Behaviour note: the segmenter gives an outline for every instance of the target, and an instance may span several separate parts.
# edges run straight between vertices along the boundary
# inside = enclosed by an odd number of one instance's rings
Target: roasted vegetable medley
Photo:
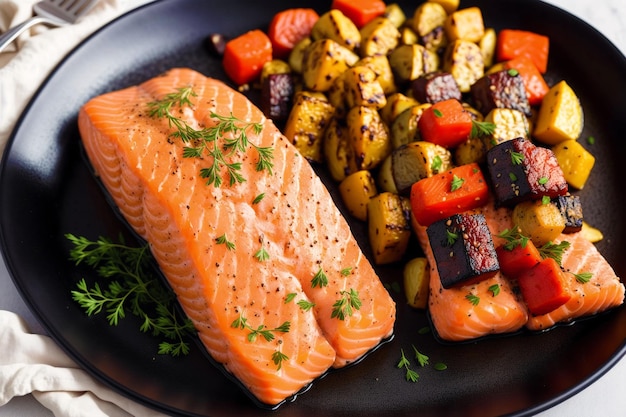
[[[596,160],[579,140],[583,129],[583,108],[574,90],[562,79],[550,86],[544,77],[549,67],[549,38],[540,34],[508,27],[498,31],[488,26],[479,7],[463,7],[459,0],[427,0],[411,11],[379,0],[335,0],[323,15],[311,9],[289,9],[277,14],[266,31],[256,29],[224,43],[219,36],[213,46],[222,53],[225,72],[240,88],[261,90],[261,109],[284,128],[284,133],[311,163],[325,163],[351,216],[367,223],[375,264],[405,261],[405,290],[409,304],[422,309],[426,306],[429,266],[424,257],[407,260],[406,250],[415,222],[426,227],[446,218],[448,222],[476,222],[480,230],[480,219],[453,216],[495,197],[496,205],[511,208],[520,235],[529,237],[536,247],[551,242],[558,234],[584,231],[592,242],[603,238],[601,233],[584,222],[579,198],[574,194],[584,187]],[[473,277],[491,273],[495,265],[483,265],[483,270],[469,274]],[[507,256],[498,252],[501,263],[507,264]],[[459,284],[455,278],[443,286]],[[445,228],[431,233],[446,233]]]

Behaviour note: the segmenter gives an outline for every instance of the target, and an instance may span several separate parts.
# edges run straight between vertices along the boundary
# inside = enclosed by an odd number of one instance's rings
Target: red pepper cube
[[[465,213],[454,215],[448,218],[440,220],[430,225],[427,229],[427,233],[442,285],[446,289],[458,286],[472,284],[493,276],[500,268],[496,252],[490,232],[483,214],[469,214]]]
[[[569,301],[571,295],[566,280],[566,275],[561,269],[558,263],[552,258],[546,258],[530,269],[523,271],[518,277],[518,283],[521,293],[530,312],[534,315],[541,315],[546,314],[558,308]]]
[[[448,148],[452,148],[462,143],[468,139],[472,129],[472,118],[469,112],[464,109],[460,101],[456,99],[448,99],[434,103],[431,107],[424,110],[418,122],[418,129],[421,139]]]

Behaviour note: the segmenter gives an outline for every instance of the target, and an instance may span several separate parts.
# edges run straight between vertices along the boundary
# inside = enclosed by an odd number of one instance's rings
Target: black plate
[[[158,2],[132,12],[101,29],[69,55],[43,85],[19,121],[4,155],[0,181],[1,235],[3,252],[10,274],[26,302],[54,339],[81,365],[100,380],[128,396],[170,414],[211,416],[268,414],[255,406],[239,388],[206,360],[198,347],[187,357],[174,359],[156,355],[154,338],[137,332],[137,323],[130,319],[116,328],[108,326],[103,318],[88,318],[70,298],[70,289],[85,272],[68,263],[68,245],[62,234],[69,232],[94,238],[101,234],[114,238],[125,229],[108,205],[81,158],[75,117],[80,106],[90,98],[104,92],[137,83],[174,66],[188,66],[223,79],[220,63],[209,57],[202,45],[210,31],[234,36],[252,28],[265,28],[274,12],[284,8],[315,3],[303,1],[227,1],[175,0]],[[626,351],[626,307],[568,326],[561,326],[543,334],[525,334],[458,345],[441,345],[430,335],[420,335],[417,330],[427,324],[426,314],[407,308],[402,294],[393,292],[398,304],[397,337],[357,366],[327,375],[294,402],[282,406],[273,416],[380,416],[418,413],[422,416],[530,414],[546,409],[586,387],[619,360]],[[471,3],[482,7],[488,26],[528,29],[551,36],[551,51],[548,78],[549,83],[565,78],[581,98],[586,118],[584,138],[592,134],[597,142],[592,146],[581,140],[595,155],[598,160],[582,196],[587,219],[606,234],[598,246],[622,277],[626,271],[626,223],[623,217],[620,166],[626,151],[626,95],[626,59],[598,32],[580,20],[556,8],[537,1],[492,2],[485,0]],[[447,371],[435,371],[431,365],[419,370],[419,383],[405,383],[403,371],[396,368],[402,347],[408,353],[414,345],[434,362],[446,362]],[[400,267],[377,268],[388,283],[398,279]],[[367,251],[361,225],[353,225]],[[408,12],[415,2],[402,1]],[[316,6],[321,13],[326,5]]]

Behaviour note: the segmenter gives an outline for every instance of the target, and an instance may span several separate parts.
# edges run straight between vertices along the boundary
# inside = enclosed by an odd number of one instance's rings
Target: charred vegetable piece
[[[294,90],[294,84],[291,74],[282,73],[284,74],[270,74],[263,79],[262,90],[261,106],[264,113],[267,117],[277,121],[282,121],[287,119],[289,115],[293,98]]]
[[[448,149],[430,142],[422,141],[415,141],[402,146],[396,149],[392,153],[392,173],[395,184],[399,193],[404,194],[409,194],[412,184],[423,178],[426,178],[448,170],[452,167],[452,158],[451,153]]]
[[[555,240],[563,232],[565,225],[565,221],[556,205],[549,202],[545,203],[541,200],[534,200],[532,201],[524,201],[516,205],[513,211],[512,216],[513,224],[518,225],[521,234],[530,238],[536,246],[541,246]]]
[[[477,82],[484,74],[484,64],[482,52],[480,48],[476,43],[463,39],[459,39],[448,44],[443,59],[443,70],[452,74],[458,85],[461,92],[465,93],[470,92],[471,86]]]
[[[568,195],[557,197],[554,201],[554,203],[560,211],[565,221],[565,227],[562,233],[574,233],[580,231],[583,225],[583,219],[582,204],[578,195],[566,194]]]
[[[497,145],[492,148],[487,152],[486,161],[497,204],[503,206],[512,206],[522,201],[540,199],[544,196],[555,198],[560,195],[565,195],[568,191],[568,186],[554,153],[549,149],[536,146],[530,141],[520,137]]]
[[[332,0],[331,9],[340,9],[350,20],[354,22],[357,27],[361,28],[376,17],[384,14],[386,9],[386,5],[384,1],[380,0]]]
[[[420,76],[411,83],[413,97],[421,103],[434,103],[449,99],[456,99],[461,101],[462,95],[452,74],[441,71],[436,71]]]
[[[532,115],[531,109],[526,92],[526,88],[523,79],[517,70],[503,70],[487,74],[483,76],[471,86],[470,91],[471,97],[476,108],[483,114],[487,114],[495,108],[506,108],[518,110],[529,117]]]
[[[368,230],[369,241],[372,248],[374,262],[378,265],[393,263],[401,260],[406,251],[411,234],[410,217],[410,204],[408,199],[393,193],[387,192],[383,192],[373,197],[369,200],[367,208]]]
[[[367,211],[369,200],[378,194],[377,188],[374,179],[369,170],[360,170],[349,175],[344,178],[339,185],[339,191],[343,201],[350,215],[360,220],[367,221]]]
[[[481,9],[478,7],[468,7],[456,11],[450,14],[447,18],[444,27],[448,38],[452,41],[460,39],[469,41],[470,42],[478,42],[482,38],[485,29]]]
[[[558,263],[552,258],[545,258],[531,269],[523,271],[518,277],[518,281],[519,287],[525,302],[530,312],[534,315],[542,315],[554,310],[567,302],[571,297],[568,286],[566,282],[566,275],[561,269]]]
[[[465,213],[454,215],[431,224],[427,229],[428,236],[443,288],[447,289],[457,286],[472,284],[492,276],[500,269],[496,252],[486,220],[483,214],[470,214]]]
[[[549,37],[529,31],[510,29],[502,29],[498,35],[496,56],[498,61],[506,61],[521,56],[529,57],[542,74],[546,72],[548,63],[549,45]]]

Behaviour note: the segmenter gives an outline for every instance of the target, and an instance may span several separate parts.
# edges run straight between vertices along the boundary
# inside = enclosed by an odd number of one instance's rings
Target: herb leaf
[[[412,382],[417,382],[419,376],[417,372],[411,369],[410,368],[410,362],[406,357],[403,349],[401,349],[401,357],[397,365],[398,369],[404,368],[406,372],[405,377],[407,381]]]
[[[465,297],[469,302],[475,306],[479,304],[480,300],[480,299],[477,295],[469,293]]]
[[[325,273],[322,268],[320,268],[311,281],[311,283],[313,288],[318,287],[322,288],[323,287],[328,286],[328,279],[326,274]]]
[[[450,191],[453,192],[457,190],[462,187],[462,186],[465,181],[463,178],[459,177],[455,174],[454,173],[451,183]]]
[[[352,316],[353,310],[360,310],[362,303],[358,296],[358,292],[352,288],[348,291],[343,290],[339,293],[341,294],[341,298],[336,301],[333,305],[333,309],[331,313],[331,318],[337,318],[344,321],[347,316]]]
[[[553,258],[560,266],[562,262],[562,256],[565,250],[569,249],[570,243],[567,241],[563,241],[557,244],[550,242],[547,243],[538,248],[538,250],[543,259],[548,257]]]
[[[475,138],[486,137],[491,135],[495,132],[496,124],[489,122],[479,121],[472,119],[472,127],[470,135],[470,138]]]

